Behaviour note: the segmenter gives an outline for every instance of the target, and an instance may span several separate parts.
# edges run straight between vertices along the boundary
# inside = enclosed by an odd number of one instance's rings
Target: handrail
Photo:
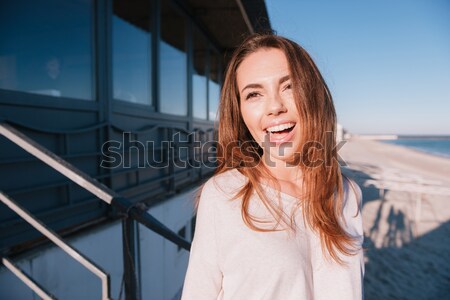
[[[111,204],[112,196],[102,190],[99,183],[94,180],[87,175],[78,170],[73,166],[45,148],[32,140],[8,124],[2,123],[4,124],[0,124],[0,133],[8,139],[20,147],[59,172],[98,197],[109,204]]]
[[[52,295],[30,277],[16,265],[10,260],[7,258],[3,257],[2,262],[5,266],[7,268],[20,279],[29,287],[41,298],[45,300],[53,300],[57,299],[56,297]]]
[[[8,120],[8,122],[15,126],[26,129],[31,131],[52,134],[78,134],[87,132],[99,129],[108,125],[108,123],[107,122],[103,122],[92,125],[86,127],[73,129],[66,129],[62,130],[32,126],[30,124],[26,124],[21,122]],[[1,122],[5,122],[5,120],[1,120]]]
[[[32,216],[33,215],[9,197],[4,193],[0,190],[0,201],[1,201],[31,225],[48,238],[66,253],[71,256],[85,267],[94,274],[101,279],[102,283],[102,299],[106,300],[110,299],[110,284],[109,275],[105,272],[98,266],[73,247],[68,244],[58,235],[53,231],[45,226],[42,222]]]
[[[160,222],[144,210],[140,209],[131,202],[75,167],[52,152],[37,143],[6,123],[0,123],[0,133],[8,139],[20,147],[48,165],[69,179],[107,203],[116,208],[122,213],[131,217],[148,228],[186,250],[190,251],[190,243],[178,235]]]
[[[125,217],[124,222],[131,220],[135,220],[178,246],[189,251],[191,246],[189,242],[168,228],[152,216],[138,203],[134,204],[114,191],[75,167],[60,157],[28,137],[10,125],[5,122],[0,122],[0,135],[2,135],[21,148],[60,173],[70,180],[115,208]],[[92,262],[66,243],[57,235],[29,213],[26,209],[21,207],[4,193],[0,191],[0,200],[3,202],[62,249],[102,279],[102,300],[109,299],[110,295],[109,275],[104,272]],[[129,278],[125,279],[126,290],[129,289],[127,299],[132,299],[136,298],[136,293],[134,283],[135,279],[133,274],[129,274]],[[40,291],[38,286],[34,284],[32,279],[22,275],[21,279],[34,290],[35,289]],[[124,261],[126,270],[132,262],[127,255]],[[17,274],[22,272],[15,270]],[[124,239],[127,238],[125,233]]]
[[[110,125],[112,129],[122,132],[130,132],[134,134],[145,134],[160,129],[168,129],[177,130],[181,132],[189,134],[190,132],[186,129],[181,127],[173,126],[167,126],[169,125],[162,126],[158,124],[144,126],[140,128],[136,129],[126,129],[114,124],[110,124],[107,122],[103,122],[81,128],[60,130],[56,129],[37,127],[26,124],[20,122],[7,120],[8,122],[15,126],[18,126],[22,128],[37,132],[56,134],[78,134],[99,129],[106,126]],[[213,131],[215,128],[208,128],[207,131]],[[3,119],[1,122],[5,122]]]

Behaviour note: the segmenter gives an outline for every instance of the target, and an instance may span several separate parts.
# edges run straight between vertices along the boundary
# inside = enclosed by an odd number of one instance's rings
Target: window
[[[159,108],[160,112],[176,115],[187,116],[187,65],[186,42],[186,18],[172,7],[170,1],[161,1],[161,30],[160,53],[160,80],[159,93],[160,97],[159,102]]]
[[[40,94],[56,97],[65,97],[89,100],[94,98],[92,44],[93,20],[93,6],[91,1],[75,0],[58,1],[50,0],[35,1],[31,0],[0,1],[0,89]]]
[[[210,67],[208,85],[208,91],[209,109],[208,116],[209,120],[216,120],[216,116],[217,114],[220,95],[220,86],[221,82],[220,73],[220,60],[219,55],[214,51],[210,51]]]
[[[131,1],[119,0],[114,0],[113,31],[113,95],[114,99],[135,103],[148,105],[152,105],[151,90],[151,17],[151,3],[147,0]]]
[[[195,28],[193,38],[193,75],[192,79],[193,91],[193,117],[200,119],[207,119],[207,76],[206,71],[208,50],[207,45],[205,38],[201,34],[198,29]]]

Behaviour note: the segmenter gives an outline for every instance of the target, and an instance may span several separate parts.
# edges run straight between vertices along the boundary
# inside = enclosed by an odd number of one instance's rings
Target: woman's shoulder
[[[362,191],[360,187],[356,182],[356,181],[344,175],[343,176],[343,182],[344,200],[344,204],[349,204],[348,201],[355,203],[360,207],[362,204],[362,200],[363,196]]]
[[[247,182],[247,178],[236,169],[231,169],[224,172],[217,174],[212,177],[205,183],[201,193],[203,197],[204,196],[215,196],[219,197],[232,198],[242,189]]]
[[[363,196],[362,191],[360,187],[353,179],[343,176],[343,187],[344,191],[343,204],[343,213],[344,223],[348,233],[358,236],[363,236],[362,221],[362,206]]]
[[[206,210],[210,213],[213,211],[219,211],[223,214],[230,209],[234,212],[239,206],[238,201],[229,201],[237,198],[236,196],[246,183],[246,177],[236,170],[232,169],[215,175],[206,181],[206,183],[202,186],[200,191],[197,195],[197,212]]]

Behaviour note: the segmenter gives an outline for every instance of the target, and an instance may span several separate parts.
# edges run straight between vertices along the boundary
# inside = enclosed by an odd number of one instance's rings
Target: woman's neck
[[[272,159],[268,163],[263,156],[262,160],[263,166],[267,171],[271,175],[276,179],[280,181],[288,182],[294,184],[301,182],[302,178],[302,172],[301,167],[288,164],[288,162],[281,160],[276,160]]]
[[[269,186],[279,191],[297,198],[302,198],[302,193],[303,182],[302,173],[300,167],[288,166],[281,164],[278,166],[268,166],[263,164],[263,178],[260,179],[261,183]],[[268,172],[268,176],[264,176],[265,173]]]

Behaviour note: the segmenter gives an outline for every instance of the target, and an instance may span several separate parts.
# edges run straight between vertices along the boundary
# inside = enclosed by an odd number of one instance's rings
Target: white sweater
[[[241,211],[241,199],[230,200],[248,179],[236,170],[231,170],[212,178],[206,183],[202,191],[198,208],[195,233],[190,254],[189,264],[183,288],[182,300],[296,300],[306,299],[323,300],[354,300],[363,298],[362,286],[364,271],[363,253],[361,249],[356,256],[340,256],[349,266],[344,267],[323,256],[320,240],[305,224],[300,209],[296,216],[297,231],[294,236],[286,231],[270,232],[259,232],[249,229],[242,220]],[[361,202],[361,189],[352,181],[357,190],[357,196],[350,187],[348,181],[344,181],[344,216],[346,224],[344,228],[353,236],[357,236],[361,246],[363,241],[363,233],[361,212],[355,217],[356,213],[361,208],[356,204]],[[272,199],[276,199],[277,195],[281,196],[284,211],[289,214],[296,198],[264,185],[265,192]],[[250,212],[258,217],[271,217],[268,212],[261,203],[258,196],[254,194],[251,199]]]

